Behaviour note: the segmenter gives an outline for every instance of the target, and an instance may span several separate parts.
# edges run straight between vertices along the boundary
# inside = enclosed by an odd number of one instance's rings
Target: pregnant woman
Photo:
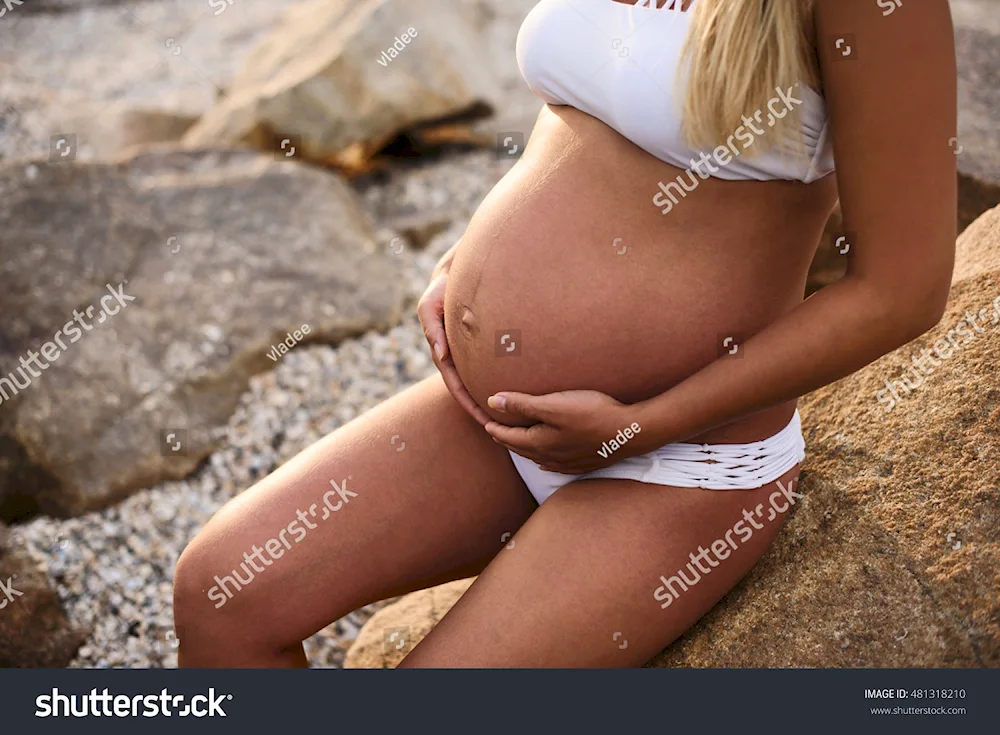
[[[887,17],[873,0],[544,0],[523,21],[516,54],[527,85],[545,102],[523,156],[484,200],[459,243],[442,259],[418,310],[439,372],[332,433],[223,507],[185,551],[175,573],[175,616],[181,666],[306,666],[302,640],[349,612],[373,601],[476,574],[479,579],[401,664],[415,667],[599,667],[641,665],[678,637],[719,601],[765,553],[799,495],[797,479],[804,448],[796,398],[849,374],[930,329],[941,318],[949,289],[956,232],[956,75],[951,21],[946,0],[907,3]],[[839,192],[846,232],[837,244],[848,264],[845,278],[804,300],[807,272]]]

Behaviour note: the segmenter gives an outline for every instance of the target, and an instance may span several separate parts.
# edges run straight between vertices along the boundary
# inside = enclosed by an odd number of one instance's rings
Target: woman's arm
[[[659,443],[678,442],[762,409],[793,399],[852,373],[932,328],[944,312],[954,263],[957,213],[956,161],[953,146],[957,126],[956,73],[952,23],[947,0],[906,3],[887,17],[869,0],[815,0],[817,34],[845,228],[851,234],[847,276],[806,300],[801,306],[744,343],[742,359],[719,359],[658,397],[634,407],[639,424]],[[849,57],[841,54],[846,44],[852,48]],[[848,37],[838,51],[837,38]]]

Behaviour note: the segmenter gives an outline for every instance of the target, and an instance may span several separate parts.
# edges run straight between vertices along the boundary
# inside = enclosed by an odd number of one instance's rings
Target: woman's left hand
[[[527,427],[509,426],[493,421],[485,425],[486,431],[497,441],[515,453],[534,461],[546,470],[569,474],[581,474],[609,466],[627,457],[642,454],[637,438],[630,438],[616,450],[607,451],[606,458],[599,452],[627,427],[634,437],[635,407],[623,404],[611,397],[596,391],[576,390],[537,396],[520,393],[499,393],[489,398],[489,407],[517,418],[540,422]]]

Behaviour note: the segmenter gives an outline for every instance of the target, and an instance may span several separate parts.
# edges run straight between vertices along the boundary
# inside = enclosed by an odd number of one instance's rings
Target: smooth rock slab
[[[75,338],[68,328],[62,338],[66,348],[19,393],[0,401],[0,518],[19,519],[36,512],[65,516],[102,507],[138,488],[185,476],[220,442],[220,433],[252,375],[276,365],[266,354],[291,332],[309,324],[308,342],[334,343],[370,329],[385,329],[399,320],[405,295],[403,258],[390,256],[380,247],[352,192],[340,178],[314,168],[245,151],[177,151],[167,147],[115,164],[21,162],[0,167],[0,379],[80,313],[91,328]],[[136,299],[100,323],[101,297],[125,282],[124,293]],[[97,307],[86,320],[87,305]]]

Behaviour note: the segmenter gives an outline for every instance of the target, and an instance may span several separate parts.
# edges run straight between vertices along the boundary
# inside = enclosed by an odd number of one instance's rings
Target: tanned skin
[[[575,480],[538,508],[510,461],[507,447],[546,466],[575,474],[690,437],[746,442],[772,435],[787,422],[799,396],[845,376],[918,336],[940,320],[948,294],[956,233],[956,162],[949,140],[956,136],[956,74],[952,27],[947,0],[915,1],[886,19],[872,0],[816,0],[814,26],[837,165],[836,173],[812,184],[706,180],[667,218],[648,203],[657,183],[680,174],[582,113],[564,108],[543,110],[525,155],[482,206],[419,309],[430,344],[445,342],[435,360],[442,371],[336,431],[227,504],[183,553],[175,578],[175,618],[182,666],[306,666],[301,640],[366,603],[445,581],[480,574],[470,589],[402,663],[403,667],[640,666],[672,642],[723,597],[767,550],[784,518],[766,524],[666,608],[653,597],[662,577],[683,568],[706,542],[725,538],[746,511],[769,505],[779,483],[753,490],[715,491],[610,480]],[[218,609],[205,593],[255,544],[260,546],[330,489],[329,481],[350,475],[353,499]],[[838,188],[846,229],[855,233],[846,277],[802,302],[805,273]],[[481,358],[492,346],[494,328],[514,327],[546,337],[518,360]],[[712,352],[717,331],[742,319],[749,328],[742,360],[718,359]],[[570,345],[562,336],[596,297],[632,311],[607,311]],[[622,228],[637,246],[615,264],[625,276],[593,270]],[[643,430],[605,461],[595,449],[633,421]],[[857,60],[838,60],[834,39],[849,32],[855,38]],[[521,295],[505,305],[493,294],[504,285]],[[543,268],[557,261],[575,280]],[[798,467],[778,481],[794,487]],[[406,439],[404,452],[390,441],[395,434]],[[496,327],[509,313],[523,320]]]

